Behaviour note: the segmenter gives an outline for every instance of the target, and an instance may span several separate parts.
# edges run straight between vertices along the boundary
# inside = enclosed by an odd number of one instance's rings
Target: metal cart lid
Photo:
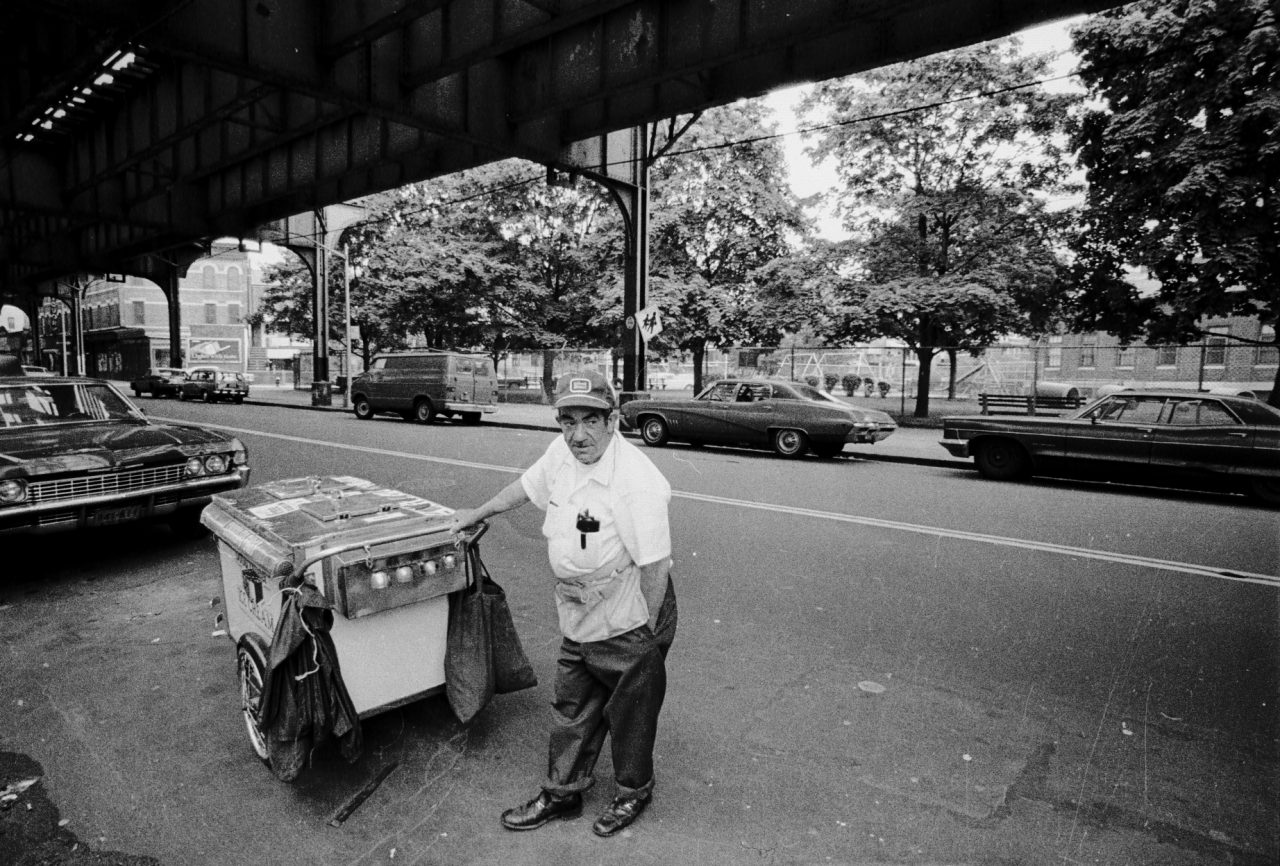
[[[309,476],[276,481],[215,495],[202,517],[203,522],[252,562],[274,574],[296,564],[296,553],[302,548],[328,546],[375,529],[384,534],[425,519],[438,524],[441,519],[453,514],[453,509],[425,499],[351,476]]]

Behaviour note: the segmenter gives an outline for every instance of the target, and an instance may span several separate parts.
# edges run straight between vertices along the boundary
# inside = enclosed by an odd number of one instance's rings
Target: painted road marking
[[[1261,574],[1227,568],[1186,563],[1080,547],[930,526],[742,499],[706,495],[672,489],[674,497],[713,504],[812,518],[951,539],[1010,547],[1133,566],[1165,570],[1230,581],[1280,587],[1280,576]],[[522,475],[524,468],[491,464],[327,441],[213,424],[203,424],[240,435],[259,436],[292,442],[467,468]]]

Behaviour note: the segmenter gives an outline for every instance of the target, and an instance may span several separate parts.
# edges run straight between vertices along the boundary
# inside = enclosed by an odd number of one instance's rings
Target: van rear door
[[[497,399],[497,381],[494,373],[490,367],[490,362],[488,358],[476,358],[474,362],[474,381],[473,402],[483,407],[496,407]],[[493,411],[491,408],[486,411]]]

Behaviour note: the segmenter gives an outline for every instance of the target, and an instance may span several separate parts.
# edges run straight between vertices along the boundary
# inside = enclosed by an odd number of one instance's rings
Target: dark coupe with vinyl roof
[[[846,443],[874,443],[892,434],[897,428],[891,416],[879,410],[858,408],[807,384],[775,379],[723,379],[710,385],[694,398],[634,399],[620,407],[625,425],[639,430],[646,444],[657,447],[672,439],[696,445],[709,444],[770,448],[783,457],[799,457],[811,450],[820,457],[838,456]]]
[[[110,382],[80,377],[5,375],[0,369],[0,534],[33,534],[109,525],[149,518],[164,518],[179,535],[201,535],[199,515],[213,494],[246,486],[249,476],[245,447],[233,436],[192,425],[153,423]]]
[[[1125,390],[1102,397],[1079,411],[1065,417],[997,417],[980,415],[945,417],[941,445],[955,457],[972,458],[983,477],[1006,481],[1044,470],[1135,470],[1164,476],[1224,478],[1271,504],[1280,504],[1280,410],[1253,398],[1198,391],[1158,390]]]

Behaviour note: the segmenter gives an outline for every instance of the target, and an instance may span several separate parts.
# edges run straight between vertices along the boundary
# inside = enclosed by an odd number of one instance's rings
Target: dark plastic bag
[[[507,604],[504,590],[486,576],[483,593],[490,632],[494,688],[497,694],[511,693],[536,686],[538,680],[524,651]]]
[[[445,664],[446,695],[451,708],[460,722],[467,724],[484,708],[495,693],[492,659],[492,648],[483,589],[483,579],[477,576],[471,585],[450,595]]]
[[[537,678],[519,640],[503,589],[489,577],[476,549],[473,545],[467,553],[472,579],[470,586],[451,594],[445,665],[446,695],[453,711],[461,723],[468,723],[484,708],[495,693],[508,693],[536,686]]]

